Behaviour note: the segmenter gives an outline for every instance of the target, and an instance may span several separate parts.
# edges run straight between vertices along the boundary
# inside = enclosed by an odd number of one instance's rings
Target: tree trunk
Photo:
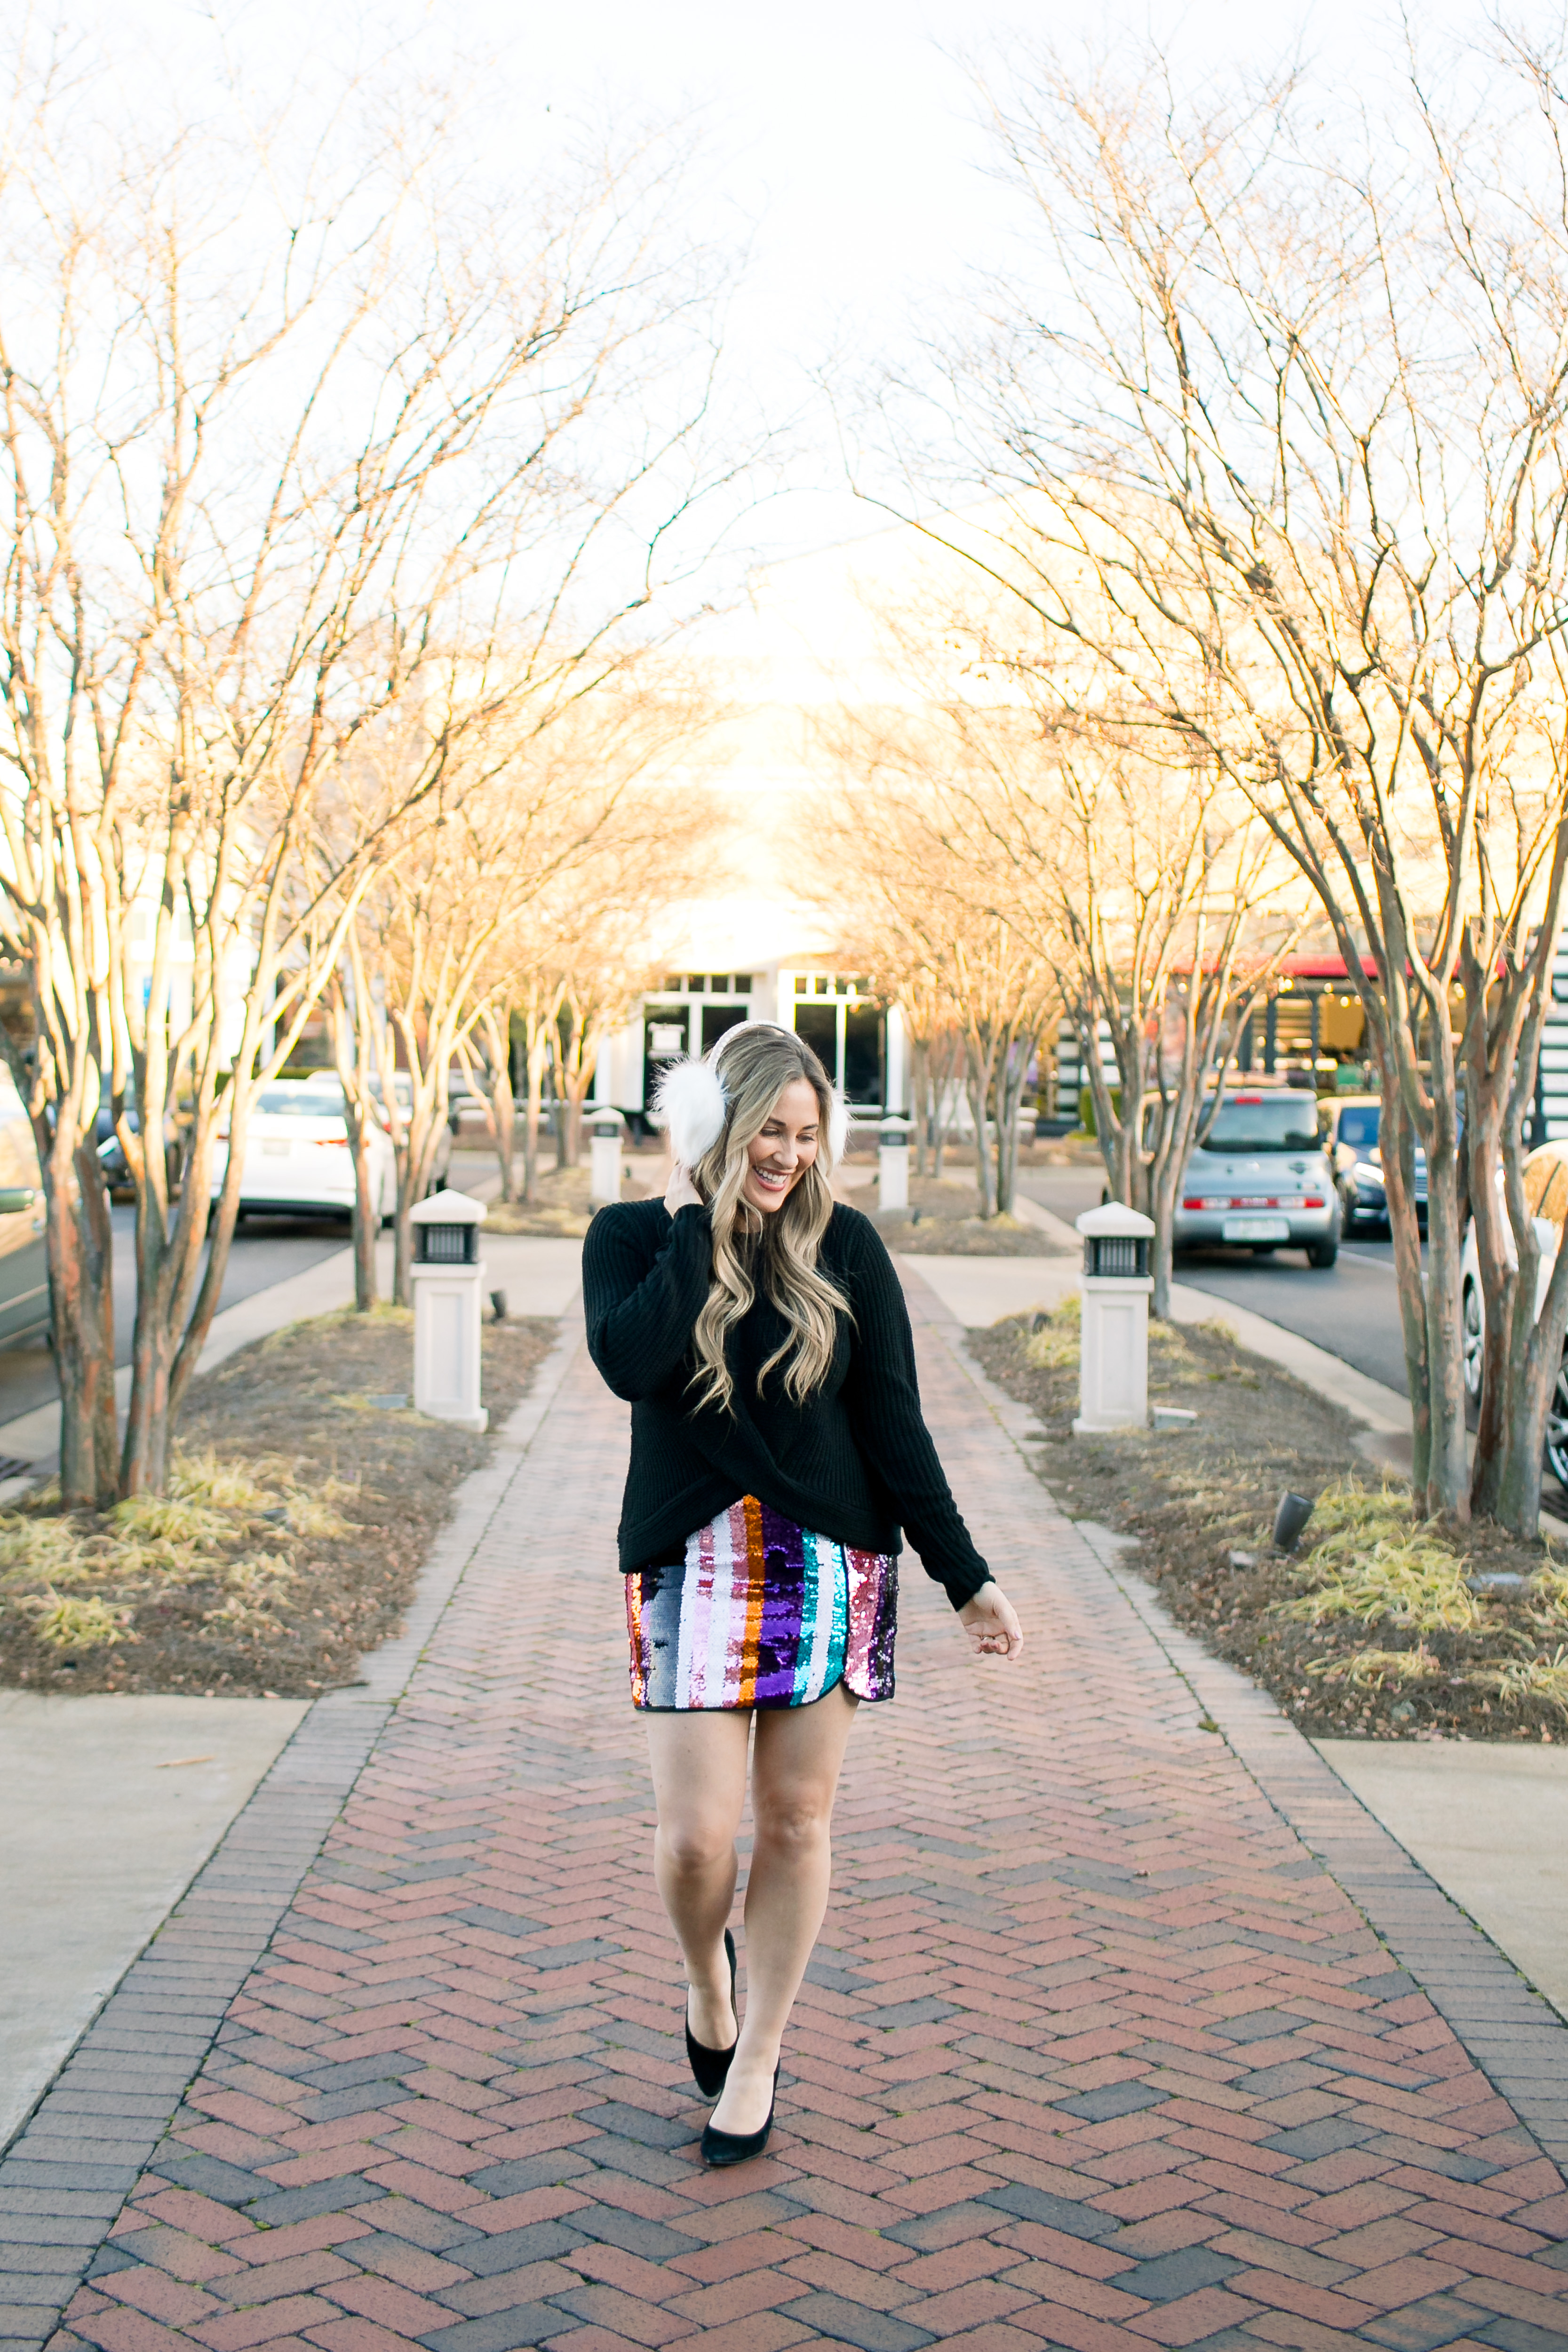
[[[346,1122],[355,1176],[355,1195],[353,1217],[353,1238],[356,1312],[370,1312],[378,1302],[376,1244],[381,1221],[380,1196],[373,1197],[368,1130],[351,1103],[346,1104]]]
[[[1414,1140],[1397,1088],[1397,1077],[1379,1056],[1383,1095],[1380,1149],[1394,1264],[1412,1416],[1413,1453],[1412,1483],[1415,1510],[1425,1516],[1432,1457],[1432,1417],[1428,1381],[1428,1330],[1421,1261],[1421,1246],[1414,1197]]]
[[[996,1215],[996,1199],[993,1164],[987,1139],[987,1114],[994,1055],[994,1044],[983,1055],[975,1045],[967,1045],[968,1096],[974,1132],[975,1165],[980,1216],[987,1222]]]
[[[997,1083],[996,1193],[998,1214],[1013,1215],[1016,1195],[1019,1109],[1030,1056],[1028,1047],[1021,1041],[1016,1040],[1004,1059]]]
[[[1166,1319],[1170,1317],[1173,1263],[1174,1203],[1183,1176],[1185,1151],[1179,1150],[1167,1150],[1150,1171],[1149,1212],[1156,1227],[1150,1247],[1150,1264],[1153,1285],[1149,1309],[1156,1318]]]
[[[495,1147],[500,1172],[500,1200],[510,1203],[516,1200],[516,1103],[508,1060],[504,1055],[499,1064],[492,1066],[492,1088],[490,1103]]]
[[[915,1174],[924,1178],[928,1169],[928,1124],[932,1109],[929,1042],[923,1038],[910,1036],[911,1106],[914,1118]]]
[[[1471,1513],[1487,1517],[1498,1516],[1501,1504],[1510,1417],[1505,1410],[1508,1397],[1521,1395],[1533,1314],[1520,1315],[1520,1302],[1527,1297],[1532,1310],[1538,1255],[1532,1226],[1520,1241],[1520,1265],[1509,1263],[1509,1213],[1499,1184],[1483,1177],[1469,1188],[1484,1306],[1481,1381],[1476,1449],[1470,1488]],[[1503,1107],[1495,1087],[1475,1085],[1473,1065],[1467,1109],[1467,1154],[1476,1170],[1500,1170]]]
[[[108,1510],[117,1497],[119,1476],[112,1288],[112,1230],[101,1169],[91,1137],[72,1150],[68,1134],[60,1133],[40,1160],[46,1199],[46,1248],[55,1364],[60,1392],[60,1488],[66,1508]]]
[[[543,1076],[548,1051],[548,1037],[542,1026],[528,1042],[526,1070],[527,1088],[524,1124],[524,1202],[529,1208],[538,1206],[537,1181]]]

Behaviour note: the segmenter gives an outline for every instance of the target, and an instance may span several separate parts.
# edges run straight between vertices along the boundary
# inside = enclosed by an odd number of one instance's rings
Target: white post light
[[[595,1205],[617,1202],[621,1199],[621,1181],[624,1117],[619,1110],[608,1106],[591,1107],[590,1201]]]
[[[1080,1413],[1072,1425],[1076,1434],[1148,1426],[1148,1304],[1153,1283],[1148,1272],[1150,1242],[1156,1229],[1150,1218],[1114,1202],[1083,1213],[1075,1222],[1085,1240],[1080,1360]]]
[[[488,1412],[480,1402],[480,1326],[487,1268],[478,1254],[478,1228],[488,1214],[484,1203],[452,1191],[444,1191],[416,1205],[411,1212],[416,1256],[412,1271],[415,1321],[414,1403],[418,1412],[479,1434],[488,1428]]]
[[[881,1211],[906,1210],[909,1204],[909,1137],[911,1121],[900,1114],[884,1118],[879,1126],[879,1206]]]

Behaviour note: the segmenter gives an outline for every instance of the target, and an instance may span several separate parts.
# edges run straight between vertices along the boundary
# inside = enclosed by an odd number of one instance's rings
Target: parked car
[[[1526,1158],[1522,1170],[1526,1206],[1531,1216],[1540,1250],[1533,1314],[1539,1318],[1568,1217],[1568,1139],[1542,1145]],[[1472,1402],[1479,1403],[1482,1387],[1485,1334],[1485,1307],[1473,1218],[1468,1226],[1461,1259],[1461,1319],[1463,1368],[1466,1390]],[[1562,1485],[1568,1488],[1568,1348],[1565,1344],[1564,1357],[1548,1408],[1544,1453],[1547,1466]],[[1510,1264],[1518,1265],[1511,1230],[1505,1222],[1505,1244]]]
[[[450,1164],[458,1115],[456,1109],[449,1109],[447,1120],[437,1129],[427,1193],[438,1191],[445,1185]],[[405,1113],[412,1104],[412,1079],[405,1072],[394,1072],[394,1087],[399,1106]],[[371,1092],[378,1106],[384,1101],[380,1079],[372,1078]]]
[[[1342,1231],[1347,1239],[1363,1227],[1386,1228],[1388,1220],[1386,1189],[1380,1149],[1381,1099],[1374,1096],[1345,1097],[1320,1107],[1324,1125],[1323,1140],[1333,1168],[1342,1206]],[[1424,1152],[1418,1146],[1415,1154],[1414,1186],[1418,1225],[1425,1230],[1427,1204],[1427,1169]]]
[[[280,1081],[260,1090],[250,1113],[238,1214],[353,1216],[355,1187],[341,1084],[333,1075],[319,1074],[307,1080]],[[394,1213],[396,1196],[395,1168],[392,1142],[378,1125],[370,1133],[372,1195],[384,1220]],[[227,1164],[226,1128],[215,1152],[211,1189],[215,1201],[223,1188]]]
[[[1175,1249],[1216,1244],[1239,1245],[1263,1255],[1282,1245],[1303,1247],[1310,1265],[1326,1269],[1337,1259],[1342,1208],[1319,1131],[1315,1097],[1302,1091],[1240,1088],[1225,1093],[1205,1140],[1191,1155],[1182,1179],[1173,1236]]]
[[[95,1128],[98,1154],[110,1196],[132,1191],[132,1176],[116,1129],[110,1081],[103,1079]],[[182,1158],[179,1127],[172,1109],[164,1117],[165,1179],[171,1196],[178,1190]],[[125,1098],[125,1118],[132,1133],[140,1133],[140,1118],[133,1085],[128,1085]]]
[[[0,1065],[0,1344],[11,1344],[48,1330],[50,1320],[45,1234],[45,1202],[32,1126],[8,1070]]]

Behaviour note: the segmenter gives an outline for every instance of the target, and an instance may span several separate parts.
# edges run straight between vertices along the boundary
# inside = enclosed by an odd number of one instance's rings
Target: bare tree
[[[863,943],[856,951],[891,998],[903,992],[944,1009],[963,1048],[963,1081],[973,1130],[978,1211],[984,1219],[1013,1213],[1020,1100],[1040,1039],[1061,1008],[1055,957],[1042,947],[1016,906],[1014,881],[988,819],[964,795],[944,793],[928,735],[878,712],[845,712],[831,732],[839,756],[866,790],[821,809],[811,832],[815,846],[832,842],[837,912]],[[816,860],[798,876],[803,895],[821,887]]]
[[[1537,1330],[1531,1320],[1535,1251],[1520,1177],[1525,1089],[1517,1058],[1538,1026],[1559,917],[1565,773],[1560,649],[1568,610],[1568,179],[1558,59],[1506,42],[1452,61],[1439,99],[1414,62],[1404,100],[1383,122],[1348,120],[1331,94],[1286,76],[1264,93],[1184,92],[1157,56],[1135,80],[1047,54],[1021,58],[990,101],[997,154],[1036,232],[1038,268],[990,286],[983,329],[948,373],[946,414],[968,437],[967,482],[994,501],[946,540],[1026,606],[1043,636],[1114,673],[1127,699],[1247,799],[1316,893],[1363,1007],[1384,1098],[1384,1153],[1415,1429],[1415,1489],[1426,1510],[1465,1516],[1470,1505],[1460,1359],[1461,1113],[1468,1090],[1468,1196],[1477,1205],[1491,1333],[1494,1405],[1476,1463],[1477,1498],[1521,1529],[1533,1528],[1541,1418],[1568,1321],[1568,1262],[1559,1265]],[[1424,1281],[1413,1177],[1417,1146],[1428,1164],[1429,1251]],[[1520,1272],[1513,1276],[1490,1205],[1501,1173]]]
[[[1168,1314],[1176,1194],[1187,1159],[1217,1111],[1226,1063],[1248,1015],[1300,931],[1278,909],[1281,883],[1300,881],[1244,794],[1184,743],[1122,716],[1117,679],[1101,666],[1059,663],[1057,646],[1033,626],[1019,638],[1017,598],[983,594],[964,566],[940,604],[910,603],[880,619],[915,719],[884,729],[885,754],[917,788],[938,858],[930,869],[1009,928],[1053,976],[1082,1044],[1110,1192],[1155,1222],[1153,1311]],[[1095,1045],[1103,1025],[1112,1043],[1119,1083],[1112,1088]]]
[[[420,803],[438,793],[461,747],[523,698],[534,708],[588,691],[655,593],[670,531],[700,488],[693,435],[709,403],[708,261],[678,224],[680,144],[641,135],[514,197],[479,183],[459,125],[439,97],[323,82],[313,122],[258,129],[237,113],[121,136],[112,90],[57,88],[26,47],[13,53],[13,130],[0,170],[0,229],[18,265],[0,302],[0,469],[9,517],[0,609],[0,818],[5,831],[0,929],[29,972],[38,1048],[30,1065],[8,1048],[39,1141],[62,1401],[62,1492],[74,1504],[163,1483],[171,1429],[215,1313],[237,1206],[251,1101],[290,1051],[311,1003],[338,966],[353,911]],[[108,1219],[92,1147],[100,1087],[108,1088],[136,1195],[138,1300],[129,1426],[116,1462]],[[404,706],[425,714],[425,745],[395,804],[346,823],[338,780]],[[186,1107],[184,1189],[172,1199],[162,1134],[176,1093]],[[132,948],[133,918],[152,909],[150,950]],[[227,1157],[207,1226],[220,1126]]]

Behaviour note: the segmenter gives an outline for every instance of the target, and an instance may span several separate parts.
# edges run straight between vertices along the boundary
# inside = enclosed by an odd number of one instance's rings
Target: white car
[[[353,1216],[355,1185],[341,1084],[333,1077],[316,1076],[305,1081],[279,1081],[259,1091],[249,1118],[238,1215]],[[371,1192],[383,1222],[394,1213],[397,1194],[393,1145],[377,1124],[370,1131]],[[226,1139],[216,1152],[211,1191],[215,1201],[222,1190],[228,1162]]]
[[[1568,1139],[1542,1145],[1526,1158],[1522,1169],[1525,1197],[1540,1249],[1533,1315],[1539,1318],[1568,1217]],[[1485,1307],[1473,1218],[1468,1226],[1461,1260],[1461,1316],[1464,1380],[1471,1402],[1479,1402],[1482,1385],[1485,1332]],[[1562,1485],[1568,1488],[1568,1346],[1548,1407],[1544,1452],[1547,1466]],[[1512,1234],[1504,1216],[1505,1246],[1510,1264],[1518,1265]]]

